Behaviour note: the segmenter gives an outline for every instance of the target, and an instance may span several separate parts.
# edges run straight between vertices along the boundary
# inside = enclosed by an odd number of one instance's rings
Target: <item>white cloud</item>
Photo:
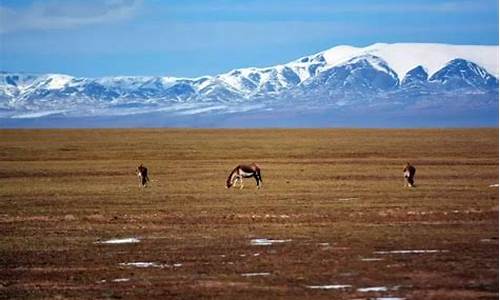
[[[53,0],[49,1],[38,1],[29,6],[24,8],[12,9],[0,6],[0,33],[8,33],[29,30],[65,29],[78,27],[88,25],[115,22],[131,18],[136,14],[142,3],[142,0],[116,0],[94,1],[72,1]]]

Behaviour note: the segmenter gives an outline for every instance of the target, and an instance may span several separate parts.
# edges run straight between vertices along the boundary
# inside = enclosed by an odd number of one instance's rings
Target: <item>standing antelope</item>
[[[142,162],[137,169],[137,175],[139,178],[139,187],[146,187],[148,182],[150,181],[148,175],[148,170],[144,165],[143,167]]]
[[[229,188],[236,184],[238,181],[240,185],[240,189],[244,189],[243,178],[247,178],[254,177],[256,181],[257,186],[260,190],[261,185],[259,184],[263,183],[261,176],[260,169],[255,163],[249,165],[245,165],[241,164],[235,167],[228,177],[226,183],[226,188]]]
[[[403,185],[410,187],[414,187],[415,185],[415,178],[416,168],[413,166],[408,162],[407,163],[403,170],[404,180],[405,184]]]

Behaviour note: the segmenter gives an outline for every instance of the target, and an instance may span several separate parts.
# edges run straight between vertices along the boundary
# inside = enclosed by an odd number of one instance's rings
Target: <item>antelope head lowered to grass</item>
[[[226,183],[226,188],[230,188],[238,182],[240,185],[240,189],[244,189],[243,178],[248,178],[252,177],[256,179],[257,188],[260,188],[262,181],[260,169],[255,163],[249,165],[241,164],[235,167],[228,177]]]
[[[413,166],[408,162],[405,166],[403,170],[404,179],[405,181],[405,186],[412,187],[416,186],[415,185],[415,178],[416,168]]]

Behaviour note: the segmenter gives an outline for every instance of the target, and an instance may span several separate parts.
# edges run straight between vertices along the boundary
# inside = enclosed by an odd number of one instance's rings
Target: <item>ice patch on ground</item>
[[[118,278],[116,279],[112,279],[111,282],[127,282],[131,280],[128,278]],[[108,281],[106,280],[102,280],[98,282],[102,283],[106,283]]]
[[[491,184],[493,185],[489,185],[489,187],[499,187],[499,184]]]
[[[381,251],[375,251],[372,253],[377,254],[418,254],[437,253],[446,253],[450,251],[446,250],[439,250],[434,249],[430,250],[401,250]]]
[[[120,263],[121,266],[131,266],[141,268],[151,268],[149,267],[158,268],[163,268],[169,265],[159,264],[155,262],[130,262],[128,263]]]
[[[341,285],[337,284],[339,285],[319,285],[307,286],[308,288],[313,289],[345,289],[350,288],[353,286],[351,285]]]
[[[265,272],[261,272],[259,273],[242,273],[241,276],[246,277],[265,276],[267,276],[271,275],[271,273]]]
[[[252,239],[250,242],[251,245],[260,246],[267,246],[272,245],[278,243],[284,243],[293,241],[291,239],[283,240],[278,240],[263,238],[259,238],[261,239]]]
[[[379,286],[381,287],[374,287],[358,288],[357,291],[360,292],[364,293],[367,292],[383,292],[388,290],[388,288],[384,286]]]
[[[120,244],[135,243],[139,243],[140,241],[139,239],[135,238],[128,238],[124,239],[114,239],[103,241],[99,241],[95,243],[99,244]]]
[[[360,258],[361,261],[371,262],[372,261],[381,261],[384,259],[382,258]]]
[[[487,243],[491,243],[489,242],[496,243],[498,242],[498,239],[484,238],[486,239],[481,239],[480,242]]]

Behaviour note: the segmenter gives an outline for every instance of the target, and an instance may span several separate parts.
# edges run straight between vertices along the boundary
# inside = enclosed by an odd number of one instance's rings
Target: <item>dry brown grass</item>
[[[0,130],[0,298],[41,299],[69,298],[88,299],[124,298],[129,299],[155,298],[288,299],[320,298],[329,299],[365,299],[388,296],[416,299],[498,299],[498,188],[488,187],[498,183],[498,129],[442,130],[182,130],[149,129],[142,130]],[[263,169],[264,189],[257,191],[253,180],[247,180],[245,190],[225,190],[224,183],[228,172],[238,163],[256,161]],[[402,188],[402,165],[409,160],[417,166],[417,189]],[[149,168],[152,182],[149,188],[140,191],[134,171],[141,161]],[[100,239],[140,237],[141,243],[117,245],[97,244]],[[377,254],[373,252],[404,249],[446,250],[442,252],[414,254]],[[253,246],[250,241],[256,238],[292,240],[270,246]],[[348,284],[351,288],[340,290],[316,290],[307,285]],[[154,262],[164,267],[141,268],[119,265],[126,262]],[[359,292],[357,288],[387,286],[387,292]],[[240,274],[268,272],[270,276],[244,276]],[[383,260],[366,261],[362,258],[379,258]],[[112,282],[127,277],[125,282]]]

